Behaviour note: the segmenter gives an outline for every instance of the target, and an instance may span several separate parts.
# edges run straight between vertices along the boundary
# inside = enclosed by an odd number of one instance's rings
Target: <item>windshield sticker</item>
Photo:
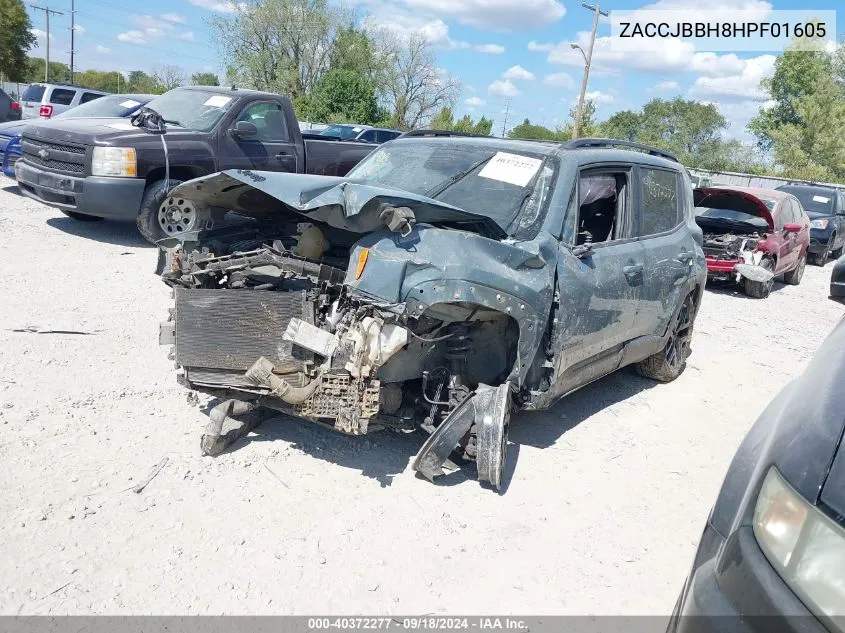
[[[508,183],[521,187],[527,186],[542,164],[542,160],[525,156],[502,152],[498,152],[483,168],[478,174],[481,177]]]
[[[205,106],[216,107],[221,108],[227,105],[231,101],[231,97],[224,96],[220,95],[216,95],[207,99],[203,104]]]
[[[119,105],[123,108],[133,108],[138,106],[142,104],[141,103],[137,101],[130,99],[124,101],[119,103]]]
[[[827,197],[815,195],[813,196],[813,200],[814,202],[825,203],[823,204],[829,203],[831,199]]]
[[[137,129],[129,123],[114,123],[107,126],[113,129],[127,131]]]

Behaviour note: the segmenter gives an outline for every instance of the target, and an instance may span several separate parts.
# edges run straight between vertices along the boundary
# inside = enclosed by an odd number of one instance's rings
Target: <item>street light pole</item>
[[[585,54],[582,48],[576,44],[572,44],[571,46],[580,50],[585,60],[584,70],[579,98],[573,128],[573,139],[578,138],[580,134],[585,95],[587,86],[592,57],[596,34],[600,16],[608,17],[609,13],[600,9],[599,5],[593,5],[586,3],[582,3],[583,7],[594,12],[594,17],[593,25],[588,52]]]
[[[49,7],[36,6],[35,4],[30,4],[33,9],[44,11],[46,18],[46,27],[47,31],[46,36],[46,47],[45,70],[45,83],[49,81],[49,64],[50,42],[50,14],[60,15],[64,15],[64,13],[50,9]]]

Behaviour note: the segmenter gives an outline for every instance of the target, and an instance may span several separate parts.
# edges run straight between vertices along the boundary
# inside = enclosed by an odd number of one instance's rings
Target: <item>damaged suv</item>
[[[221,398],[202,440],[203,452],[218,454],[231,439],[223,430],[235,417],[260,406],[278,410],[355,436],[383,429],[429,434],[412,467],[432,480],[455,461],[475,460],[479,480],[501,487],[511,410],[547,408],[560,397],[623,366],[635,364],[642,375],[669,382],[683,371],[706,276],[701,230],[694,223],[691,186],[685,170],[671,155],[640,145],[637,151],[615,149],[624,142],[590,138],[561,144],[419,131],[381,146],[344,177],[230,170],[183,183],[170,194],[199,208],[225,208],[250,219],[242,224],[195,232],[161,242],[165,282],[174,289],[175,308],[161,330],[161,344],[172,345],[183,385]]]

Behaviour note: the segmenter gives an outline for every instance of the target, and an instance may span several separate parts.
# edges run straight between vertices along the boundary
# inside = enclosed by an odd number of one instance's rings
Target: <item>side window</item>
[[[367,142],[371,142],[371,143],[376,141],[376,130],[368,130],[359,136],[358,138],[363,141]]]
[[[640,167],[640,174],[641,189],[640,194],[639,225],[638,236],[647,236],[669,231],[676,227],[681,220],[681,204],[678,193],[678,174],[670,170]]]
[[[103,96],[97,93],[84,92],[80,99],[80,104],[87,103]]]
[[[385,130],[382,130],[377,132],[376,139],[377,143],[384,143],[394,139],[398,136],[399,133]]]
[[[571,228],[565,229],[564,238],[579,245],[589,241],[595,243],[607,242],[626,236],[624,221],[628,205],[630,177],[628,172],[620,171],[589,170],[582,172],[579,176],[576,193],[577,198],[573,207],[577,207],[577,218],[574,225],[575,235],[571,236]]]
[[[76,93],[74,90],[58,88],[53,88],[49,100],[50,103],[58,105],[70,105]]]
[[[288,141],[288,136],[282,107],[279,103],[265,102],[260,102],[248,106],[239,117],[237,121],[246,121],[254,124],[258,131],[257,140],[265,142],[280,141]]]

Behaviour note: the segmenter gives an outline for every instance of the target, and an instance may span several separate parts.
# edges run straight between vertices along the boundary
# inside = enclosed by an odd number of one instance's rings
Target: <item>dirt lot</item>
[[[0,178],[0,250],[5,269],[0,284],[0,443],[5,473],[0,502],[4,523],[0,549],[0,614],[411,613],[668,614],[679,591],[706,516],[736,446],[768,399],[803,367],[844,310],[826,298],[830,268],[809,267],[799,288],[779,285],[767,301],[752,300],[731,291],[708,291],[699,317],[687,371],[672,385],[657,385],[624,371],[590,386],[545,413],[517,416],[511,432],[516,467],[506,494],[499,496],[458,474],[437,487],[415,476],[408,465],[421,439],[382,433],[364,439],[348,438],[292,420],[275,418],[219,459],[200,456],[204,398],[196,407],[175,382],[172,364],[157,343],[158,327],[170,304],[168,290],[152,273],[156,256],[131,227],[110,223],[80,223],[19,196],[12,182]],[[129,490],[166,456],[170,461],[140,495]],[[20,332],[30,326],[85,334]]]

